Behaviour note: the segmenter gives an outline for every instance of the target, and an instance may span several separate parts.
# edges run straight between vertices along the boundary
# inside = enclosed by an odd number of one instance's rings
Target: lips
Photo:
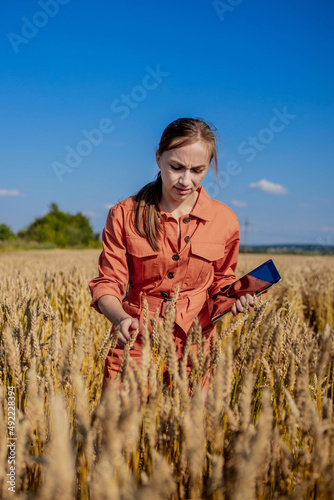
[[[189,190],[191,189],[182,189],[175,187],[175,188],[179,194],[185,194],[191,191]]]

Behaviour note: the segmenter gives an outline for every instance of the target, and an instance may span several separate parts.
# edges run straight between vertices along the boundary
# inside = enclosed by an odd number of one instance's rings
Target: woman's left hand
[[[248,307],[253,307],[254,305],[254,299],[252,295],[248,294],[244,295],[246,296],[243,296],[236,300],[236,301],[233,305],[231,311],[234,316],[241,312],[244,312],[244,307],[246,303],[246,299],[248,298]]]

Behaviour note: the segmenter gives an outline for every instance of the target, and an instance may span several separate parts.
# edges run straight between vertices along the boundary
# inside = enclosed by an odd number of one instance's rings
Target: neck
[[[168,200],[164,197],[164,193],[162,191],[162,196],[160,202],[161,208],[172,215],[176,218],[178,218],[191,212],[197,200],[199,194],[198,191],[195,191],[185,200],[181,203],[173,202],[175,200]]]

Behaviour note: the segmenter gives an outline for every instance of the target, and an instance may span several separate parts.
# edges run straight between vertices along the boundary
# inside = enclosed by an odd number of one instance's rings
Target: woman
[[[110,210],[102,236],[103,250],[99,259],[99,276],[89,283],[92,296],[91,306],[104,315],[113,323],[114,328],[119,325],[118,346],[110,351],[106,361],[103,387],[117,375],[124,347],[129,340],[133,331],[142,326],[143,298],[147,300],[151,316],[159,307],[159,314],[162,319],[167,304],[179,283],[180,291],[176,306],[175,330],[173,334],[177,352],[180,359],[191,326],[196,315],[200,317],[208,348],[210,336],[215,334],[215,327],[210,321],[209,298],[234,281],[238,255],[240,235],[237,217],[226,205],[209,197],[201,184],[211,165],[217,175],[217,162],[216,139],[211,127],[201,119],[182,118],[170,123],[163,132],[156,155],[156,160],[160,171],[155,181],[143,187],[138,194],[118,203]],[[232,311],[234,315],[243,311],[247,296],[249,305],[253,306],[253,298],[248,295],[239,299],[233,304]],[[141,343],[139,335],[130,353],[133,359],[140,363]],[[129,287],[124,299],[127,283]]]

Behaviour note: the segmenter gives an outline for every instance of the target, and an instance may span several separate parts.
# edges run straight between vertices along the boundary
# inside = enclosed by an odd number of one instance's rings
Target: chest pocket
[[[191,247],[189,255],[188,265],[185,278],[184,285],[191,288],[195,287],[196,288],[206,283],[209,278],[213,279],[214,273],[214,262],[224,257],[225,245],[221,243],[200,242],[196,241],[191,241]]]
[[[128,237],[127,240],[128,262],[130,284],[139,283],[148,283],[156,281],[159,277],[158,252],[153,250],[146,238],[136,237]]]

